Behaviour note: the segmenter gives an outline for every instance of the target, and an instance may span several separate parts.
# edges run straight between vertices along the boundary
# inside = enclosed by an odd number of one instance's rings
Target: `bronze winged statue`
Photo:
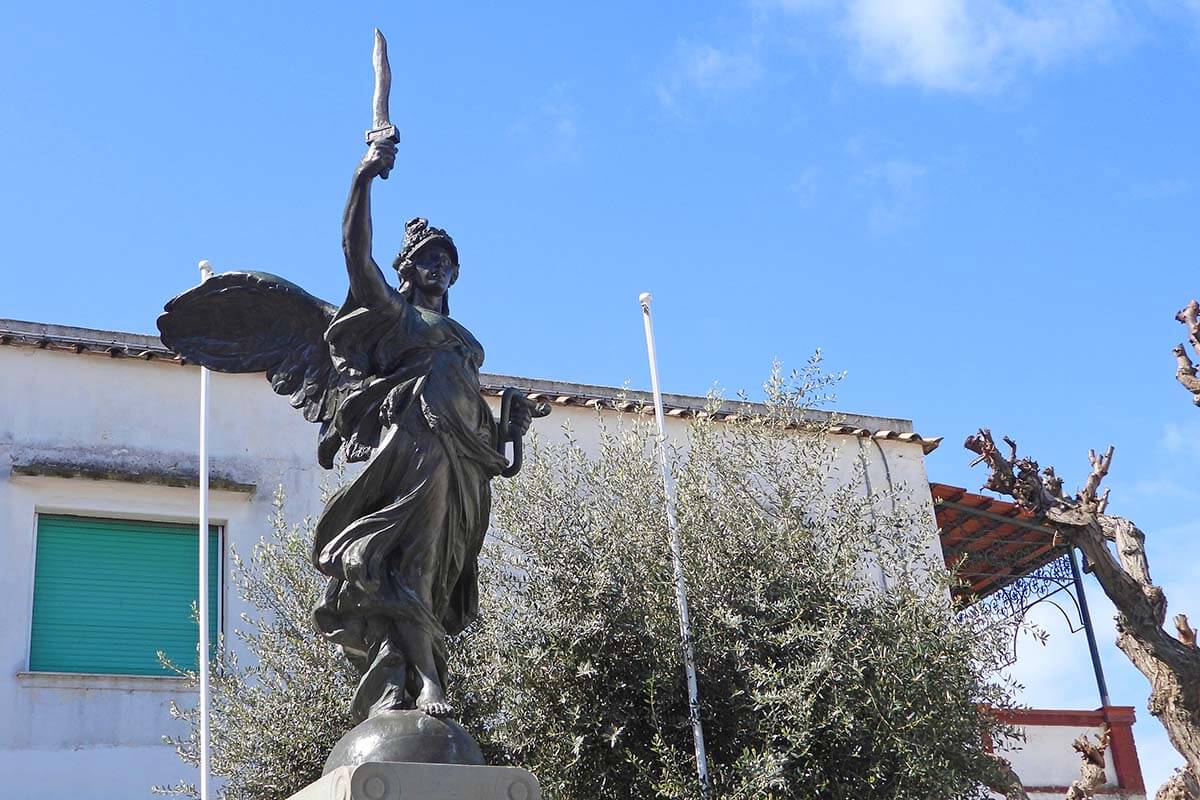
[[[395,166],[396,137],[368,137],[368,151],[356,169],[344,215],[343,245],[350,286],[341,308],[314,297],[282,277],[256,272],[219,273],[168,302],[157,322],[164,344],[190,361],[223,372],[265,372],[275,392],[286,395],[308,421],[319,423],[318,461],[329,469],[340,450],[346,462],[367,462],[354,479],[331,498],[316,524],[312,563],[329,579],[325,597],[313,613],[320,634],[339,646],[361,675],[351,706],[358,721],[386,711],[414,708],[439,717],[452,711],[446,697],[446,636],[463,630],[477,612],[477,558],[489,520],[491,479],[506,470],[505,442],[519,443],[534,417],[550,412],[519,397],[502,431],[481,394],[479,371],[484,359],[483,347],[465,327],[449,317],[448,291],[459,276],[458,251],[450,235],[418,218],[406,223],[403,246],[394,262],[400,285],[393,288],[372,257],[371,183]]]

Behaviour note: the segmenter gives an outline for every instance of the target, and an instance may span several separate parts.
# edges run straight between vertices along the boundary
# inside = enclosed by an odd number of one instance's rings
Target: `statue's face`
[[[443,296],[457,277],[458,267],[447,249],[439,245],[431,245],[420,250],[411,263],[413,283],[427,296],[436,297]]]

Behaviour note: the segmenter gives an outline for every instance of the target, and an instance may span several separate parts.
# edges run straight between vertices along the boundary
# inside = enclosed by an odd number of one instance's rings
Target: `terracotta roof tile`
[[[960,577],[968,584],[958,593],[964,597],[982,598],[1033,572],[1067,552],[1067,544],[1055,541],[1054,530],[1039,523],[1032,513],[1019,508],[1015,504],[946,484],[931,483],[930,488],[943,551],[947,567],[957,567]]]

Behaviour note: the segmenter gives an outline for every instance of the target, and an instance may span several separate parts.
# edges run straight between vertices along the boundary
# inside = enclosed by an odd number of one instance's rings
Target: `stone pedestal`
[[[540,800],[540,790],[536,777],[521,768],[397,762],[367,762],[354,766],[338,767],[294,795],[288,800]]]

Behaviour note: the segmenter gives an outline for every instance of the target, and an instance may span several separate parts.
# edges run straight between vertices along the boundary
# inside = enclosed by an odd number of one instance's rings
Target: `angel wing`
[[[339,401],[346,391],[346,380],[334,367],[324,335],[338,308],[312,295],[283,278],[266,273],[234,271],[216,275],[169,301],[157,323],[163,343],[185,359],[217,371],[235,373],[264,372],[276,394],[287,395],[292,406],[302,410],[305,420],[321,423],[317,460],[328,469],[343,440],[331,423]]]

